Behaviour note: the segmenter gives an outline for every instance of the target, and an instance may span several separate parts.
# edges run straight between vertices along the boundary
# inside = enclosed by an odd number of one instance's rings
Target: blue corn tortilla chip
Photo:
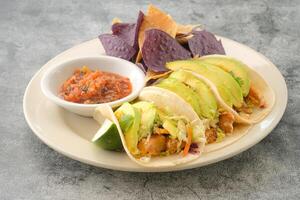
[[[222,44],[221,40],[218,41],[215,36],[211,33],[207,31],[203,30],[204,31],[194,31],[192,32],[193,36],[192,38],[188,40],[188,42],[189,48],[194,57],[197,56],[201,56],[215,54],[221,54],[225,55],[225,51]]]
[[[135,49],[124,41],[124,40],[117,36],[110,34],[103,34],[98,37],[102,44],[107,55],[121,58],[126,60],[130,60],[136,53],[137,52],[136,49]]]
[[[140,11],[136,23],[117,23],[113,24],[111,28],[112,30],[113,35],[115,35],[119,37],[125,41],[125,42],[131,46],[136,49],[138,48],[138,35],[140,26],[143,20],[144,16],[143,12]]]
[[[134,23],[116,23],[111,26],[112,34],[117,36],[121,38],[127,42],[130,46],[133,46],[134,44],[134,38],[132,36],[134,35],[135,27],[136,24]]]
[[[142,48],[142,52],[143,60],[146,66],[150,69],[155,72],[164,72],[169,70],[165,68],[165,64],[170,61],[187,59],[191,58],[190,52],[183,47],[173,38],[168,34],[158,29],[148,29],[145,33],[145,39]]]

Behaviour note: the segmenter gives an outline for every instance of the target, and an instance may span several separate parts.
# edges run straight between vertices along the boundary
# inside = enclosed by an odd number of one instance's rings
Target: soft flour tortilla
[[[275,103],[275,95],[273,90],[272,89],[264,79],[254,70],[249,67],[248,70],[251,82],[251,85],[261,93],[265,102],[266,105],[264,109],[255,108],[252,114],[247,116],[241,115],[240,116],[246,120],[248,120],[253,123],[257,123],[263,120],[271,111]]]
[[[126,142],[118,121],[113,112],[110,106],[105,104],[98,106],[95,112],[95,115],[99,114],[115,123],[118,129],[123,146],[129,158],[138,164],[145,167],[153,167],[151,168],[160,167],[169,167],[177,165],[186,163],[194,160],[198,158],[204,150],[205,142],[205,135],[202,139],[203,142],[198,143],[198,149],[199,153],[190,153],[184,157],[181,153],[168,156],[154,157],[150,158],[141,157],[143,158],[135,158],[130,152],[127,147]],[[155,87],[145,87],[140,94],[139,99],[145,101],[153,102],[159,109],[172,111],[173,115],[179,115],[187,117],[190,121],[190,122],[202,124],[203,123],[190,105],[174,93],[164,89]]]

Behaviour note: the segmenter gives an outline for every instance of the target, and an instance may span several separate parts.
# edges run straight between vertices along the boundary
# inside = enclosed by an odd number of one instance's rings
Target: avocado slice
[[[238,108],[242,106],[243,100],[242,90],[240,86],[239,85],[230,74],[226,72],[222,69],[216,66],[193,59],[194,60],[183,60],[166,63],[166,67],[174,71],[181,69],[184,69],[192,71],[201,75],[205,77],[211,81],[215,84],[221,96],[227,105],[232,106],[233,105]]]
[[[204,56],[200,58],[199,57],[199,61],[205,62],[219,67],[221,68],[232,75],[235,80],[237,81],[241,88],[244,97],[248,95],[250,87],[250,80],[247,67],[245,64],[233,58],[224,56]]]
[[[147,135],[151,133],[154,125],[155,120],[157,116],[157,110],[154,104],[149,102],[144,101],[140,101],[140,102],[135,103],[134,102],[133,107],[137,108],[141,110],[141,122],[140,127],[138,132],[139,138],[140,139],[147,136]]]
[[[134,107],[130,104],[126,102],[120,107],[115,111],[115,115],[119,122],[124,135],[127,147],[131,153],[135,155],[139,153],[139,151],[137,147],[139,137],[138,133],[141,121],[141,111],[137,108]]]
[[[199,102],[200,102],[200,99],[197,93],[190,88],[179,81],[173,78],[168,78],[163,80],[156,85],[155,86],[163,88],[171,91],[175,93],[185,100],[186,102],[190,104],[195,111],[200,117],[201,113],[201,110]]]
[[[182,82],[192,88],[198,94],[200,101],[199,100],[200,107],[200,111],[201,117],[205,118],[212,119],[216,118],[218,113],[217,111],[218,107],[216,99],[214,95],[211,91],[209,87],[202,81],[196,77],[192,74],[183,70],[179,70],[174,72],[168,77],[176,79],[181,82]]]

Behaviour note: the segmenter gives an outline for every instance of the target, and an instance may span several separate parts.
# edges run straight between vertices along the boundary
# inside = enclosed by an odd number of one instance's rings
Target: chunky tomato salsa
[[[86,104],[91,104],[104,103],[114,101],[120,99],[129,95],[132,91],[132,86],[130,80],[126,77],[113,73],[96,70],[96,71],[91,70],[86,66],[84,66],[80,69],[76,69],[72,76],[64,82],[60,89],[60,96],[66,100],[72,102]]]

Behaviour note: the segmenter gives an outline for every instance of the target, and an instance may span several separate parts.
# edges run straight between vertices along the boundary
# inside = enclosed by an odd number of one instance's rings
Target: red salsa
[[[64,82],[60,89],[60,96],[66,100],[72,102],[86,104],[93,104],[104,103],[114,101],[120,99],[129,95],[132,91],[132,86],[130,80],[126,77],[113,73],[100,71],[98,70],[94,71],[90,70],[87,66],[84,66],[80,69],[76,69],[72,76]]]

